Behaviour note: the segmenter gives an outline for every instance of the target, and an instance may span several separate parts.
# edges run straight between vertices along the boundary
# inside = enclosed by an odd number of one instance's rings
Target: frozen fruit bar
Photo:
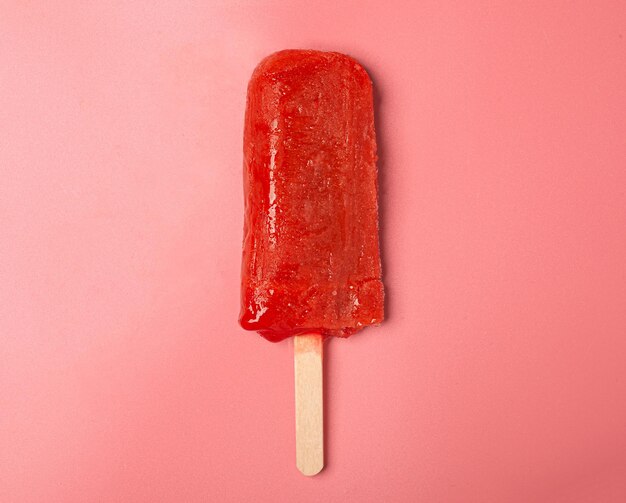
[[[382,322],[384,298],[379,251],[378,227],[376,150],[371,79],[354,59],[338,53],[288,49],[265,58],[254,71],[248,87],[244,137],[244,177],[245,211],[240,324],[246,329],[257,331],[269,340],[276,341],[295,335],[307,333],[346,337],[365,327]]]

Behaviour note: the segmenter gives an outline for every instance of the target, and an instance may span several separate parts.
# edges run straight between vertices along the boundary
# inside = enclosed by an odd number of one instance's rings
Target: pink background
[[[0,502],[289,502],[622,502],[626,500],[626,12],[625,2],[361,1],[218,1],[0,2]],[[381,157],[382,227],[388,322],[351,338],[327,343],[327,469],[313,480],[302,477],[294,466],[292,342],[272,344],[237,327],[242,210],[242,130],[246,82],[257,61],[282,47],[340,50],[360,59],[375,80]]]

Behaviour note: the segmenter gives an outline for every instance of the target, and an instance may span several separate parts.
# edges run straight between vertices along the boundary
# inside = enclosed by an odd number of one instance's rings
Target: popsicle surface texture
[[[262,61],[253,73],[248,88],[244,135],[244,182],[245,210],[240,323],[243,328],[257,331],[272,342],[303,333],[346,337],[369,325],[378,324],[383,320],[384,295],[379,254],[376,150],[371,80],[364,69],[352,58],[338,53],[297,50],[288,50],[273,54]]]

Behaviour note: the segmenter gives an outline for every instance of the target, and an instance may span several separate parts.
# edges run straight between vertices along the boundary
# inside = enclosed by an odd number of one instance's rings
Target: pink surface
[[[198,501],[453,502],[621,502],[626,500],[626,63],[626,8],[624,2],[339,2],[219,2],[2,2],[0,21],[0,502]],[[242,216],[242,140],[245,88],[254,65],[269,52],[288,47],[340,50],[357,58],[370,70],[377,92],[383,215],[382,222],[388,320],[383,327],[327,344],[327,470],[308,480],[295,470],[291,341],[274,345],[237,327]]]

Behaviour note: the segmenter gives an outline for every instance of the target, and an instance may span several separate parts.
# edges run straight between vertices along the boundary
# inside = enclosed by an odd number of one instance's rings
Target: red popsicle
[[[378,227],[376,148],[371,81],[363,68],[352,58],[333,52],[290,50],[276,53],[263,60],[254,72],[249,84],[244,137],[244,187],[246,204],[242,274],[242,299],[240,322],[243,328],[256,331],[273,342],[294,335],[296,414],[296,464],[304,475],[314,475],[323,468],[322,339],[326,336],[346,337],[367,326],[383,321],[383,289],[379,254]]]
[[[378,230],[376,150],[371,80],[365,70],[352,58],[338,53],[298,50],[277,52],[263,60],[254,72],[249,84],[244,139],[244,186],[246,203],[242,279],[242,302],[240,321],[243,328],[257,331],[272,342],[303,333],[346,337],[368,325],[379,324],[383,319],[383,291],[379,253]]]

